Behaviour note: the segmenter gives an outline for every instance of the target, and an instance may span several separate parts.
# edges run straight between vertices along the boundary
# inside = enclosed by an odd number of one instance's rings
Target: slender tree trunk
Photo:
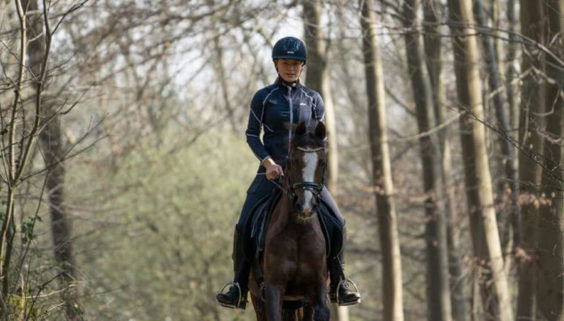
[[[463,114],[460,119],[461,141],[465,173],[465,178],[473,246],[476,259],[483,263],[480,270],[480,277],[481,299],[488,314],[482,319],[487,320],[513,321],[510,297],[497,225],[492,193],[491,178],[487,157],[484,126],[478,121],[484,119],[484,114],[481,96],[482,92],[478,68],[479,58],[477,41],[473,30],[467,27],[473,24],[472,6],[470,0],[448,0],[450,23],[455,59],[455,65],[456,81],[460,110]]]
[[[504,45],[505,41],[502,36],[502,32],[498,31],[503,28],[500,17],[500,0],[488,0],[490,1],[492,21],[492,25],[495,31],[493,36],[494,40],[495,54],[498,67],[499,65],[498,71],[500,72],[499,76],[502,78],[501,81],[504,82],[504,77],[502,71],[505,70],[504,53]]]
[[[442,199],[447,231],[448,257],[452,311],[454,321],[467,321],[466,295],[464,289],[461,256],[459,249],[459,236],[453,223],[454,217],[457,213],[454,205],[455,201],[451,166],[450,131],[448,127],[439,130],[440,163],[442,190]],[[442,4],[436,0],[423,0],[424,20],[424,38],[426,58],[426,62],[432,89],[433,105],[436,124],[441,124],[445,121],[444,112],[444,91],[442,71],[441,49],[442,41],[439,35],[438,25]]]
[[[382,277],[383,283],[383,319],[389,321],[403,321],[402,278],[400,250],[394,199],[392,198],[394,193],[386,127],[386,115],[385,98],[382,66],[375,27],[376,21],[372,0],[361,0],[362,12],[361,23],[363,35],[363,45],[367,92],[369,105],[368,111],[373,172],[373,183],[375,190],[380,239],[382,254],[383,273]]]
[[[504,86],[500,74],[500,70],[494,41],[488,33],[481,34],[482,46],[486,63],[490,90],[494,92],[493,97],[493,104],[497,121],[498,133],[497,137],[501,148],[502,156],[497,160],[501,163],[500,167],[505,169],[505,179],[500,181],[497,187],[497,203],[501,204],[505,203],[504,197],[506,188],[510,190],[510,206],[509,210],[502,209],[507,215],[499,215],[503,221],[505,217],[511,217],[509,224],[504,224],[507,229],[515,231],[519,231],[521,222],[520,212],[518,206],[518,192],[516,162],[515,153],[511,141],[509,121],[505,107],[504,91],[502,89]],[[475,0],[475,9],[478,25],[485,27],[488,25],[483,0]],[[504,241],[515,246],[519,243],[519,233],[514,233],[513,240],[505,239]],[[504,235],[510,236],[513,233],[504,233]]]
[[[531,46],[523,48],[522,63],[522,72],[528,73],[523,79],[521,90],[521,106],[519,130],[519,144],[522,150],[519,157],[520,196],[519,201],[522,217],[521,241],[517,254],[519,272],[518,285],[517,320],[534,320],[536,313],[536,289],[537,243],[539,192],[541,169],[535,161],[535,155],[540,155],[543,142],[539,131],[543,128],[543,118],[538,116],[544,111],[544,87],[535,70],[543,70],[544,66],[542,55]],[[540,43],[544,43],[544,34],[541,21],[544,16],[542,2],[534,0],[521,0],[520,18],[521,22],[521,32],[526,36]]]
[[[505,74],[506,86],[506,90],[509,110],[510,126],[513,133],[518,129],[519,123],[519,111],[518,100],[516,97],[515,92],[516,84],[514,83],[517,73],[516,63],[517,63],[516,59],[518,47],[518,42],[516,38],[516,33],[515,26],[517,25],[516,8],[517,7],[516,0],[507,0],[506,11],[507,27],[509,34],[509,40],[506,47],[506,61],[507,59]],[[517,134],[511,134],[516,141],[519,138]],[[514,231],[514,237],[516,232],[520,239],[520,231]],[[520,246],[514,243],[515,247]]]
[[[329,147],[328,156],[329,156],[327,177],[327,187],[333,193],[337,193],[338,177],[338,155],[336,125],[332,95],[330,84],[330,74],[327,65],[327,49],[323,39],[323,33],[321,29],[321,20],[322,4],[320,0],[303,0],[303,14],[305,41],[308,53],[308,65],[306,69],[306,85],[320,93],[324,101],[325,107],[325,123],[328,129],[328,143]]]
[[[77,304],[76,277],[75,264],[73,255],[70,225],[67,221],[64,199],[65,171],[63,164],[64,152],[62,144],[62,135],[60,118],[55,105],[41,101],[41,111],[43,122],[43,129],[39,134],[39,142],[43,152],[47,173],[46,185],[48,196],[55,259],[59,266],[61,273],[61,282],[64,287],[63,298],[67,318],[73,321],[82,320]],[[39,9],[38,0],[24,1],[24,6],[29,6],[29,12],[37,12],[28,21],[28,38],[32,39],[29,43],[29,62],[34,82],[39,81],[38,77],[41,73],[42,61],[46,54],[45,38],[42,19]]]
[[[538,248],[539,260],[537,278],[538,311],[542,318],[549,321],[564,321],[564,186],[564,68],[550,54],[546,60],[545,67],[547,80],[545,107],[547,118],[544,147],[544,167],[542,172],[541,187],[542,196],[539,209],[539,229]],[[548,19],[546,35],[548,48],[559,57],[564,57],[564,37],[563,18],[564,0],[544,0],[545,14]]]
[[[336,123],[332,95],[330,84],[330,73],[327,66],[327,49],[323,39],[323,33],[321,29],[321,22],[322,4],[320,0],[303,0],[303,16],[305,41],[308,53],[308,66],[306,70],[306,85],[320,93],[324,101],[325,109],[325,123],[328,129],[328,143],[329,147],[328,154],[327,188],[334,194],[337,194],[338,182],[338,149],[336,137]],[[348,321],[349,317],[348,308],[336,305],[331,305],[332,318],[338,321]]]
[[[221,47],[219,30],[216,27],[219,13],[215,12],[211,16],[211,23],[214,34],[212,44],[213,42],[214,58],[214,69],[221,88],[221,91],[223,99],[223,103],[226,110],[231,127],[234,133],[238,133],[236,117],[234,109],[231,104],[231,100],[229,96],[228,73],[226,72],[223,60],[223,48]],[[215,8],[215,0],[207,0],[207,4],[212,8]]]
[[[9,123],[3,122],[3,133],[0,137],[2,140],[2,146],[8,146],[0,151],[0,155],[4,164],[5,173],[5,177],[7,184],[6,198],[2,205],[6,206],[3,214],[0,235],[0,278],[2,282],[2,288],[0,298],[0,303],[1,307],[0,314],[3,320],[7,320],[8,314],[10,274],[11,252],[13,247],[14,203],[19,181],[18,172],[18,166],[24,167],[25,163],[18,162],[18,154],[16,154],[18,125],[16,118],[23,100],[21,95],[23,87],[25,71],[24,67],[26,63],[28,34],[27,29],[27,8],[24,9],[20,1],[14,1],[19,22],[19,51],[16,60],[18,63],[17,77],[14,84],[14,98],[9,110]],[[21,145],[21,149],[26,148]],[[38,95],[40,91],[38,87]]]
[[[426,220],[427,283],[426,287],[428,320],[438,321],[443,320],[452,320],[450,295],[446,233],[446,226],[444,212],[439,208],[438,203],[439,194],[438,187],[440,180],[439,172],[436,167],[437,162],[440,158],[437,147],[433,140],[431,135],[423,135],[420,139],[420,143],[424,192],[426,196],[424,205]],[[417,0],[404,0],[404,26],[408,29],[405,35],[405,39],[408,71],[410,77],[416,109],[418,128],[420,133],[426,133],[431,129],[433,105],[429,78],[426,73],[420,36],[418,28],[417,12],[419,5]]]

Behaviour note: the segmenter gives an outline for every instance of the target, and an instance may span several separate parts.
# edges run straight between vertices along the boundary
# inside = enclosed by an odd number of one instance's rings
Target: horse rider
[[[234,280],[228,291],[217,295],[217,300],[222,306],[245,309],[248,286],[248,280],[252,261],[245,254],[245,246],[244,225],[257,202],[272,192],[275,186],[271,181],[283,176],[283,170],[288,153],[288,140],[292,137],[291,125],[304,121],[308,124],[314,124],[318,121],[324,121],[324,104],[319,93],[300,84],[299,79],[307,60],[306,46],[300,39],[293,37],[285,37],[276,42],[272,51],[272,57],[278,76],[275,83],[257,91],[252,100],[246,135],[247,142],[253,152],[261,162],[256,176],[247,191],[247,196],[242,209],[240,217],[235,229],[233,250],[234,272]],[[343,250],[339,254],[328,258],[328,268],[330,276],[330,300],[341,305],[351,305],[360,302],[360,294],[349,287],[343,272]],[[338,222],[339,229],[344,233],[345,222],[334,200],[325,186],[318,197],[332,210]],[[261,128],[264,132],[262,139],[260,138]]]

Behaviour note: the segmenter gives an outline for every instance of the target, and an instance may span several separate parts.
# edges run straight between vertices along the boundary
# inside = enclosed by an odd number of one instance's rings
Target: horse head
[[[297,209],[298,220],[302,221],[306,221],[312,218],[316,211],[319,201],[318,197],[324,185],[325,170],[327,161],[326,150],[326,129],[324,123],[318,122],[313,132],[309,131],[305,123],[301,122],[296,128],[290,146],[290,150],[287,163],[286,176],[286,182],[288,190],[291,191],[294,203]]]

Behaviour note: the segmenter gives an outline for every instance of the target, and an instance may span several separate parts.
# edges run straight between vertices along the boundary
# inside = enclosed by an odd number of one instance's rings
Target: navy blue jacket
[[[251,149],[262,164],[270,156],[277,164],[284,166],[288,153],[288,142],[292,134],[290,124],[296,124],[303,121],[310,127],[320,121],[324,121],[324,105],[320,95],[315,91],[299,84],[293,87],[287,86],[279,77],[274,83],[257,91],[252,99],[246,135],[246,139]],[[265,172],[264,166],[259,166],[258,172]],[[262,141],[260,137],[261,128],[263,132]]]

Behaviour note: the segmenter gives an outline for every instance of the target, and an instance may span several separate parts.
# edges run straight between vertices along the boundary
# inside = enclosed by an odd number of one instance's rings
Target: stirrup
[[[243,298],[242,291],[240,285],[236,282],[227,282],[222,288],[219,292],[219,294],[225,294],[224,292],[227,287],[236,286],[239,292],[239,296],[236,304],[228,304],[221,302],[216,298],[217,303],[222,306],[225,307],[233,309],[241,308],[241,304],[243,301],[242,296]],[[245,309],[244,305],[242,308]]]
[[[340,306],[348,306],[357,304],[361,303],[361,299],[359,296],[359,299],[353,302],[342,302],[339,296],[339,290],[342,285],[350,284],[356,290],[354,291],[360,295],[359,290],[357,286],[352,280],[348,279],[343,279],[345,280],[340,280],[337,286],[336,291],[336,303]]]

